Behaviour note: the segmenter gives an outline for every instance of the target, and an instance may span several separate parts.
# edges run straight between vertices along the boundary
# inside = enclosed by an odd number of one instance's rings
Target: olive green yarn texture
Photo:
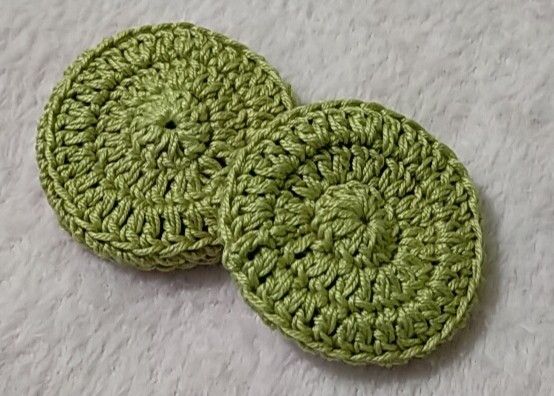
[[[260,127],[280,113],[294,106],[289,87],[263,59],[240,44],[217,33],[186,23],[142,27],[124,32],[105,40],[95,48],[84,53],[67,69],[62,80],[54,89],[40,122],[36,148],[42,186],[63,227],[76,239],[101,256],[145,270],[168,270],[221,262],[221,247],[217,239],[217,193],[225,179],[225,169],[232,151],[244,145],[246,129]]]
[[[451,151],[414,122],[377,104],[354,101],[336,101],[303,106],[282,114],[266,126],[251,134],[252,141],[237,154],[229,171],[226,188],[221,196],[219,231],[224,245],[223,264],[230,271],[244,298],[266,323],[298,342],[303,349],[352,364],[370,363],[388,366],[426,355],[451,336],[463,323],[474,300],[481,274],[482,240],[477,192],[464,167]]]

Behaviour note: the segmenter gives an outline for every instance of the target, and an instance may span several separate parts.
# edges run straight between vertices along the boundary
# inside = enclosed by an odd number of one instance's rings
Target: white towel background
[[[0,0],[0,395],[169,395],[178,394],[247,395],[482,394],[499,395],[552,395],[554,383],[554,100],[554,6],[551,0],[314,1],[104,0],[89,1],[53,0]],[[225,270],[219,266],[169,274],[143,273],[115,266],[88,253],[60,229],[39,185],[34,150],[36,124],[51,91],[65,68],[84,50],[97,44],[102,38],[134,25],[188,20],[240,40],[268,59],[292,85],[302,103],[337,98],[376,100],[412,118],[453,149],[468,168],[481,194],[488,256],[479,301],[466,328],[429,358],[389,370],[375,367],[352,367],[307,354],[269,328],[243,303]]]

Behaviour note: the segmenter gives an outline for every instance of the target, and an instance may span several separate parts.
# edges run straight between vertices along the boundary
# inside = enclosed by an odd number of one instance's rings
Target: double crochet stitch
[[[221,238],[224,244],[223,264],[231,273],[245,299],[268,325],[276,328],[308,350],[353,364],[372,363],[382,365],[398,364],[427,354],[448,338],[464,321],[480,280],[482,259],[482,240],[476,191],[465,169],[452,152],[412,121],[377,104],[352,101],[338,101],[300,107],[285,113],[251,135],[253,141],[235,157],[221,200],[219,224]]]
[[[220,35],[186,23],[140,27],[103,41],[98,47],[86,52],[70,66],[53,92],[39,124],[37,151],[42,186],[63,227],[75,238],[100,255],[145,270],[155,269],[164,270],[220,262],[221,248],[216,237],[217,190],[222,187],[226,167],[231,151],[244,144],[246,129],[260,127],[280,113],[294,107],[289,88],[263,59],[240,44]]]

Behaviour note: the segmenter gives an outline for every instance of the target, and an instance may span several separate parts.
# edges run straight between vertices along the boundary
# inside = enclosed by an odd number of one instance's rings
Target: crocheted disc
[[[355,364],[368,363],[392,365],[425,355],[446,339],[461,325],[474,298],[481,272],[482,250],[477,193],[465,169],[452,152],[412,121],[377,104],[348,101],[339,101],[300,107],[285,113],[252,135],[252,141],[236,156],[229,172],[226,189],[222,196],[219,219],[221,238],[224,244],[223,264],[231,273],[245,299],[271,327],[275,327],[307,349],[331,358]]]
[[[216,238],[217,206],[215,193],[225,179],[226,163],[231,151],[242,145],[245,129],[260,127],[276,115],[293,106],[290,89],[263,59],[240,44],[214,32],[186,23],[139,27],[105,40],[97,47],[86,52],[67,69],[62,80],[55,88],[39,124],[37,151],[42,186],[63,227],[97,254],[145,270],[155,269],[166,270],[220,262],[221,248]]]

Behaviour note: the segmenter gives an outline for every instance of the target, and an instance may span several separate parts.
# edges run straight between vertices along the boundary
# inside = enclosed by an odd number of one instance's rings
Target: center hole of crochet
[[[172,130],[176,129],[177,125],[176,124],[173,120],[169,120],[165,123],[164,127],[167,129]]]
[[[397,241],[393,231],[393,225],[384,207],[384,201],[373,194],[366,185],[355,181],[351,181],[344,184],[335,185],[328,188],[316,202],[314,219],[311,225],[319,239],[323,235],[328,241],[329,249],[334,249],[339,246],[347,250],[359,267],[368,267],[377,268],[392,262],[396,249]],[[337,250],[335,254],[342,255],[341,251]]]

